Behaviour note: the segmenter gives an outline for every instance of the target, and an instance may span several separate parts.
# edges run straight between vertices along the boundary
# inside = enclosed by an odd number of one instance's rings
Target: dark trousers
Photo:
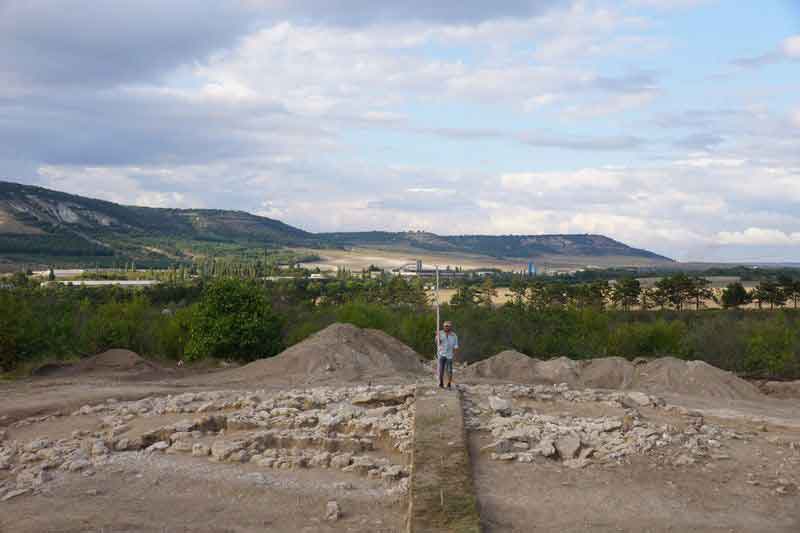
[[[448,381],[452,381],[452,370],[453,360],[445,357],[438,357],[438,366],[439,382],[443,384],[443,377],[446,369],[447,371]]]

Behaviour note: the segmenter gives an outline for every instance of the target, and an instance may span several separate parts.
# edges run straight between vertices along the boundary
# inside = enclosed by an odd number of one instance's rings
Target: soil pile
[[[262,359],[237,369],[220,373],[220,379],[235,381],[279,381],[284,383],[301,384],[321,383],[329,381],[362,382],[384,378],[412,378],[427,374],[421,362],[421,357],[412,349],[398,340],[378,330],[362,329],[352,325],[336,323],[317,333],[272,358]]]
[[[563,356],[548,360],[538,363],[536,369],[544,383],[567,383],[571,388],[580,384],[580,367],[578,362]]]
[[[573,386],[579,383],[578,363],[565,357],[561,357],[545,361],[530,357],[514,350],[506,350],[494,356],[468,366],[462,373],[463,379],[483,379],[498,380],[521,383],[547,384],[560,383],[567,383]]]
[[[793,381],[767,381],[759,385],[760,390],[767,395],[778,398],[800,398],[800,380]]]
[[[637,368],[636,380],[633,388],[653,393],[677,393],[689,395],[731,399],[751,399],[756,400],[763,397],[756,387],[732,373],[720,369],[701,361],[685,361],[671,357],[664,357],[652,361]]]
[[[45,365],[33,373],[38,376],[57,377],[72,377],[82,375],[93,375],[112,376],[120,378],[140,379],[144,377],[152,378],[171,373],[170,371],[142,357],[133,351],[122,349],[112,349],[100,354],[83,359],[73,364],[58,363]]]
[[[537,365],[540,361],[514,350],[506,350],[494,356],[470,365],[463,371],[462,376],[468,379],[496,379],[506,381],[526,383],[542,382],[537,371]]]
[[[635,380],[636,369],[633,363],[621,357],[609,357],[590,360],[584,362],[581,371],[581,382],[585,387],[603,389],[626,389],[631,387]]]
[[[747,399],[756,400],[763,397],[756,387],[732,373],[719,369],[701,361],[685,361],[671,357],[659,358],[637,366],[621,357],[600,358],[586,361],[576,361],[563,357],[542,361],[514,351],[504,351],[494,356],[469,366],[462,374],[464,380],[493,380],[510,382],[540,384],[552,384],[567,383],[571,387],[584,387],[602,389],[632,389],[656,394],[675,393],[697,396],[730,399]]]

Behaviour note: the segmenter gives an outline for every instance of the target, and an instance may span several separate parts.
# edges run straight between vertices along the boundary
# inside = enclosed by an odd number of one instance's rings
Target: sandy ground
[[[429,380],[429,373],[408,365],[410,355],[379,335],[370,339],[341,325],[325,334],[340,340],[326,348],[324,334],[306,345],[329,355],[311,366],[296,366],[313,352],[296,348],[282,359],[222,372],[172,375],[153,380],[153,372],[123,380],[118,373],[75,374],[68,377],[43,377],[0,385],[0,533],[111,531],[118,532],[403,531],[408,497],[395,489],[399,482],[339,468],[268,468],[257,462],[216,461],[190,453],[113,450],[91,466],[75,471],[56,467],[46,482],[18,495],[19,474],[39,459],[22,450],[3,467],[3,450],[29,448],[39,439],[85,446],[109,431],[110,424],[125,423],[118,428],[123,436],[141,436],[204,414],[258,416],[249,397],[296,394],[292,408],[272,407],[287,416],[286,431],[302,432],[325,421],[344,432],[336,417],[354,411],[356,400],[328,403],[329,415],[302,418],[321,390],[342,387],[348,391],[369,381],[413,384]],[[633,455],[614,462],[593,460],[577,469],[545,455],[525,463],[492,459],[482,448],[496,437],[479,427],[468,426],[467,434],[481,520],[486,532],[526,531],[675,532],[800,532],[800,404],[796,399],[738,398],[664,393],[659,395],[666,403],[637,409],[643,423],[687,427],[687,416],[703,415],[707,423],[739,436],[722,441],[716,457],[681,466],[651,454]],[[631,411],[609,401],[568,401],[514,398],[515,410],[553,416],[624,419]],[[172,404],[185,395],[221,394],[238,398],[201,407],[198,398],[191,409],[174,411],[152,408],[140,415],[124,417],[118,406],[138,405],[137,399]],[[372,420],[347,430],[351,441],[374,433],[374,427],[401,407],[395,400],[367,406]],[[398,435],[374,438],[364,457],[404,465],[404,455],[389,446]],[[217,440],[234,441],[248,431],[231,428],[192,435],[194,444],[210,445]],[[385,368],[369,369],[382,363],[381,348],[397,353],[393,363],[399,375],[388,379]],[[333,499],[341,507],[338,521],[326,521],[327,503]],[[285,379],[276,370],[307,372],[308,380]],[[505,383],[482,379],[479,386],[503,390]],[[456,384],[467,374],[456,372]],[[108,421],[111,408],[118,413]]]
[[[487,532],[525,532],[530,531],[575,532],[579,531],[616,532],[795,532],[800,530],[800,510],[796,487],[800,477],[800,452],[786,446],[786,442],[800,442],[800,428],[771,427],[765,433],[760,425],[740,419],[711,419],[723,427],[732,426],[745,435],[746,439],[727,442],[724,449],[728,459],[693,465],[677,466],[657,462],[646,456],[633,457],[620,464],[592,464],[580,469],[567,468],[563,464],[545,459],[529,464],[494,461],[479,450],[493,439],[490,435],[479,432],[470,433],[473,468],[483,526]],[[608,408],[591,413],[577,404],[562,403],[557,405],[528,405],[534,410],[584,416],[591,414],[609,414]],[[682,424],[681,416],[644,413],[645,418],[658,417],[659,423]],[[777,492],[781,482],[793,483],[785,495]]]
[[[69,473],[58,475],[46,492],[0,504],[0,531],[37,533],[47,531],[102,531],[125,532],[155,531],[178,532],[241,532],[262,531],[301,532],[331,531],[397,532],[402,521],[402,507],[393,502],[387,502],[379,483],[324,470],[307,471],[299,470],[273,472],[249,465],[215,464],[193,457],[155,455],[143,460],[131,451],[116,455],[114,463],[90,476]],[[327,501],[335,498],[344,511],[341,519],[335,523],[325,522],[324,517]],[[348,482],[354,488],[342,491],[335,483]]]

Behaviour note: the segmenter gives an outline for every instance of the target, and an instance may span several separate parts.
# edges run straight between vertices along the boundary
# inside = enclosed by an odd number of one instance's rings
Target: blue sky
[[[3,178],[141,206],[240,208],[314,231],[423,229],[443,234],[470,233],[490,234],[599,233],[682,260],[800,262],[800,1],[739,2],[720,0],[542,0],[405,2],[281,0],[95,0],[0,0],[0,174]]]

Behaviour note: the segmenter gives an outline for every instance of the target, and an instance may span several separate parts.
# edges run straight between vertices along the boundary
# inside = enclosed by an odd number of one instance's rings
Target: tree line
[[[325,282],[306,278],[270,281],[225,277],[162,284],[144,288],[58,286],[41,287],[20,274],[9,279],[7,287],[0,289],[0,370],[19,372],[48,360],[79,358],[111,348],[127,348],[144,355],[169,359],[197,360],[212,357],[245,361],[273,355],[336,321],[379,329],[402,340],[423,355],[433,356],[432,333],[435,327],[429,289],[422,280],[388,276],[371,279],[338,279]],[[667,297],[664,308],[646,312],[634,307],[641,301],[641,287],[632,282],[576,284],[572,289],[558,283],[541,284],[535,279],[519,280],[508,304],[496,305],[491,301],[497,289],[488,277],[479,284],[461,286],[451,301],[442,305],[442,316],[454,322],[463,344],[462,355],[471,362],[510,348],[542,359],[562,355],[574,358],[621,356],[627,358],[665,356],[701,359],[722,368],[758,376],[800,378],[800,313],[790,309],[754,313],[733,309],[695,311],[696,289],[680,289],[686,296]],[[678,277],[670,283],[660,282],[663,291],[686,285]]]

